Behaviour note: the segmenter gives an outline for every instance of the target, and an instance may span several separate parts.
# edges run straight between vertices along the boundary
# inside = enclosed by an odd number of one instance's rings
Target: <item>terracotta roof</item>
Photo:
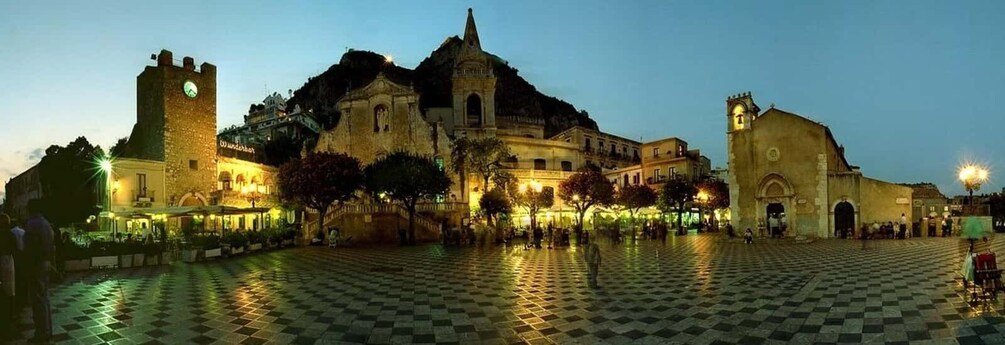
[[[902,185],[912,188],[913,192],[912,194],[914,199],[948,199],[945,195],[939,191],[938,187],[931,183],[918,183],[908,184],[906,183]]]

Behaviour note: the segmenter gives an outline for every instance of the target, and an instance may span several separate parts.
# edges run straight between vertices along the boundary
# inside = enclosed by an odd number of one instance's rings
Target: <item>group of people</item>
[[[56,235],[48,221],[42,216],[39,202],[33,199],[28,205],[30,217],[23,224],[23,229],[6,214],[0,213],[0,336],[1,340],[10,340],[19,337],[17,324],[23,309],[30,304],[35,334],[28,342],[48,342],[52,336],[51,312],[48,297],[48,281],[54,254],[54,239]]]
[[[460,246],[465,243],[472,246],[476,244],[477,237],[474,230],[469,224],[464,226],[463,228],[449,227],[447,221],[445,220],[441,222],[440,230],[441,232],[441,240],[444,245],[452,244],[458,246]]]

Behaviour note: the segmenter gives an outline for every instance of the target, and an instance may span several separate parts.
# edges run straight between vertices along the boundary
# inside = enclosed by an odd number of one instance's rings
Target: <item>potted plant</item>
[[[249,241],[248,251],[251,252],[257,251],[261,249],[263,241],[263,237],[260,231],[249,231],[247,237],[248,235],[248,243]]]
[[[222,252],[220,240],[219,236],[212,234],[214,235],[203,236],[201,246],[204,252],[204,256],[203,257],[207,259],[221,256]]]
[[[118,257],[118,266],[121,268],[128,268],[133,266],[133,257],[136,251],[137,252],[139,248],[134,246],[129,243],[114,243],[113,246],[115,248],[115,252]]]
[[[80,271],[90,269],[90,254],[85,247],[73,241],[69,241],[63,246],[64,269],[67,271]]]
[[[232,255],[240,254],[244,252],[244,249],[247,245],[247,238],[242,232],[234,231],[227,234],[224,240],[224,242],[228,244],[230,249],[229,253]]]
[[[116,245],[114,242],[106,241],[92,241],[88,249],[91,257],[91,261],[90,268],[103,268],[118,266],[119,260]]]
[[[148,266],[152,266],[160,264],[161,251],[162,253],[161,245],[151,242],[147,242],[141,245],[142,251],[144,255],[145,263]]]

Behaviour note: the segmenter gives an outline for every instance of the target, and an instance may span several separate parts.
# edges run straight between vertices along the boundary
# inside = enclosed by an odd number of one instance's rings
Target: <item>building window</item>
[[[467,99],[466,113],[467,125],[470,127],[480,127],[482,120],[482,103],[479,96],[476,94],[470,94]]]
[[[639,175],[637,172],[633,177],[633,184],[638,185],[640,181],[639,180]]]
[[[585,141],[585,151],[590,152],[592,152],[591,138],[586,138]]]
[[[189,160],[189,166],[190,170],[197,170],[199,169],[198,164],[198,160]]]
[[[617,153],[616,144],[612,143],[610,152],[612,155]]]
[[[146,197],[147,195],[147,178],[146,174],[140,173],[138,173],[137,176],[138,182],[137,186],[138,188],[137,192],[139,197]]]
[[[561,169],[564,171],[572,171],[572,162],[570,161],[562,161],[561,164]]]
[[[534,162],[534,170],[546,170],[546,160],[542,159],[535,159]]]
[[[655,148],[653,148],[653,156],[654,158],[659,157],[659,148],[657,147]]]
[[[684,147],[681,145],[678,146],[678,151],[677,156],[679,157],[684,155]]]
[[[629,184],[629,176],[626,172],[623,176],[623,184],[624,186],[628,186]]]
[[[599,141],[598,149],[597,151],[598,153],[602,153],[604,148],[604,141],[600,140],[602,141]]]
[[[653,171],[653,180],[657,182],[660,182],[662,179],[660,175],[661,175],[661,169],[659,168],[655,168]]]
[[[677,172],[676,174],[676,169],[675,167],[671,167],[669,170],[670,174],[670,176],[676,176]]]

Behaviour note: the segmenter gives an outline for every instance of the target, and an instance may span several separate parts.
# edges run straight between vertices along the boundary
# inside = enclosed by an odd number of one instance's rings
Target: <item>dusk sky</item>
[[[893,182],[934,181],[948,195],[963,192],[954,176],[961,161],[976,161],[990,166],[992,179],[981,191],[1000,191],[1005,170],[1002,101],[1005,95],[1005,31],[1000,24],[1005,1],[689,1],[614,2],[610,1],[350,1],[284,2],[175,0],[155,2],[0,1],[0,79],[6,88],[0,94],[0,180],[6,181],[38,161],[47,145],[67,143],[81,134],[106,149],[118,138],[128,136],[135,121],[136,77],[161,48],[218,66],[218,128],[239,123],[249,104],[261,101],[267,93],[298,89],[306,80],[337,62],[348,47],[392,55],[396,64],[412,69],[448,36],[462,35],[467,7],[473,7],[483,49],[504,58],[538,89],[588,111],[603,131],[642,141],[677,136],[710,158],[714,166],[726,166],[725,98],[748,90],[765,111],[770,104],[826,124],[845,148],[848,160],[868,176]]]

